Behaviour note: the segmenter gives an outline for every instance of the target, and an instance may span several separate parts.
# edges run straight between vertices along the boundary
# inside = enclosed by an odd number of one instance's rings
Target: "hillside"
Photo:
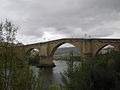
[[[54,55],[57,56],[61,56],[64,55],[62,56],[70,55],[68,54],[72,51],[74,55],[78,55],[79,51],[80,50],[78,50],[74,47],[65,47],[63,48],[58,48],[55,53]]]

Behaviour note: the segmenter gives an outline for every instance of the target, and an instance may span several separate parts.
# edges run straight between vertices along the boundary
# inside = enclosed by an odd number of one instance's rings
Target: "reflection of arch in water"
[[[63,45],[68,44],[72,45],[73,47],[74,45],[74,49],[75,48],[79,51],[79,55],[80,55],[80,51],[78,47],[74,44],[64,42],[62,43],[61,43],[57,45],[53,48],[51,54],[49,55],[53,58],[54,55],[57,49]]]
[[[117,46],[116,48],[115,46],[110,44],[105,44],[107,45],[104,45],[100,48],[98,49],[95,56],[96,56],[101,53],[101,54],[104,53],[102,54],[109,52],[111,50],[117,50]],[[107,50],[107,48],[108,48],[108,49]],[[105,50],[104,51],[104,49],[105,49]],[[102,50],[103,50],[103,51],[102,52]]]

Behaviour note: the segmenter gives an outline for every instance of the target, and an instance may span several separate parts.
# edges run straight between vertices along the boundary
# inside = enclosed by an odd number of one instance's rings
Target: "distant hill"
[[[67,60],[68,57],[69,59],[69,55],[72,50],[74,57],[75,60],[80,60],[79,51],[79,50],[74,47],[65,47],[63,48],[58,48],[56,51],[54,55],[54,59],[57,60]]]
[[[79,50],[77,48],[73,47],[65,47],[63,48],[58,48],[55,53],[54,55],[57,56],[63,56],[70,55],[68,54],[72,51],[74,55],[78,55],[79,54]]]

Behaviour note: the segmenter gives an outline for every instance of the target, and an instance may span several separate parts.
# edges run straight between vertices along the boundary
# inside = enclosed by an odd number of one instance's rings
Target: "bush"
[[[5,23],[1,23],[0,26],[0,41],[1,39],[0,44],[0,90],[42,90],[43,86],[42,82],[42,78],[40,76],[40,72],[38,76],[34,75],[33,71],[31,70],[29,65],[28,60],[22,62],[18,62],[17,59],[18,54],[17,56],[18,53],[16,52],[19,52],[18,48],[15,43],[16,41],[16,37],[15,39],[17,28],[12,23],[6,20],[6,22]],[[22,65],[24,67],[19,67],[18,65]]]
[[[68,65],[66,72],[65,70],[63,74],[61,74],[62,78],[61,78],[63,83],[63,87],[64,87],[68,90],[120,90],[120,86],[119,88],[120,82],[120,74],[119,70],[120,64],[120,51],[112,51],[104,55],[99,55],[96,57],[90,62],[83,60],[78,64],[74,64],[74,62],[71,57],[70,60],[71,61],[67,63],[67,67]]]

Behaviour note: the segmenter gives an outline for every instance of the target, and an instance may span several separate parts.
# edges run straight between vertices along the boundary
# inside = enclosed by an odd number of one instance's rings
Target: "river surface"
[[[53,60],[54,64],[55,62],[56,67],[50,68],[37,68],[36,66],[32,66],[31,68],[35,74],[36,75],[38,75],[39,70],[42,71],[42,76],[44,79],[45,86],[45,90],[50,90],[48,89],[50,85],[51,84],[55,83],[55,84],[59,85],[63,82],[61,82],[61,77],[60,73],[61,73],[65,72],[63,71],[66,70],[67,67],[66,62],[67,61],[61,60]]]

